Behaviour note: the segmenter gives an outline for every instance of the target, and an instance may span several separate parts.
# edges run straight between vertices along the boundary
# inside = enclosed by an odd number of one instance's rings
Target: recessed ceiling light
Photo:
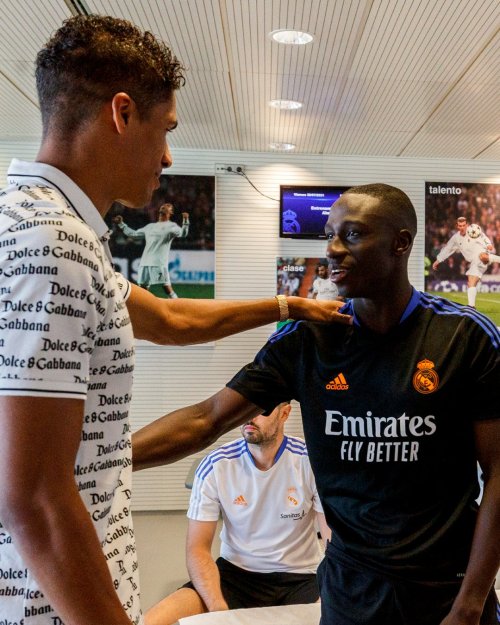
[[[279,151],[290,151],[295,149],[296,145],[291,143],[278,142],[274,142],[269,144],[269,146],[272,150]]]
[[[302,107],[302,103],[297,101],[280,99],[278,99],[269,101],[269,106],[279,109],[289,110],[293,110],[298,109]]]
[[[269,35],[273,40],[279,43],[286,44],[304,45],[312,41],[314,36],[309,33],[300,31],[283,29],[272,31]]]

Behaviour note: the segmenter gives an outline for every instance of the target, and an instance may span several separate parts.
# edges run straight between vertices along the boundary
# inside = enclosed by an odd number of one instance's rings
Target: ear
[[[282,420],[285,421],[287,420],[291,410],[291,404],[287,404],[283,406],[282,405],[281,411],[281,415],[280,415]]]
[[[114,95],[111,104],[113,120],[114,125],[118,134],[123,134],[127,129],[131,117],[137,110],[134,100],[127,94],[123,92],[119,92]]]
[[[411,249],[413,241],[413,236],[409,230],[404,229],[399,231],[399,232],[394,239],[393,244],[393,253],[397,256],[402,256],[408,253]]]

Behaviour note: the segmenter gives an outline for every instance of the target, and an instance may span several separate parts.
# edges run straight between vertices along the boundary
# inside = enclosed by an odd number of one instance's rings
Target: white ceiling
[[[500,160],[500,0],[0,0],[0,139],[39,139],[41,131],[32,67],[37,52],[64,18],[71,16],[70,5],[83,5],[91,12],[124,17],[162,37],[189,70],[186,85],[178,93],[179,128],[169,137],[172,148],[269,152],[269,142],[296,143],[296,153],[365,155]],[[313,43],[303,46],[284,46],[270,40],[268,33],[281,27],[308,31],[315,35]],[[299,111],[279,111],[268,107],[268,100],[277,98],[301,100],[305,105]]]

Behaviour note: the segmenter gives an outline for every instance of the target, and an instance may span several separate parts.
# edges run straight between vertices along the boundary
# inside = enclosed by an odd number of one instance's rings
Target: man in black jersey
[[[390,185],[376,184],[351,188],[333,205],[326,227],[331,274],[341,296],[349,298],[343,311],[353,315],[353,326],[328,326],[318,323],[293,322],[276,332],[251,363],[242,369],[223,390],[201,403],[176,411],[143,429],[132,438],[135,469],[170,462],[207,445],[224,432],[289,398],[299,400],[310,459],[332,537],[318,575],[321,585],[322,625],[492,625],[497,622],[497,599],[492,585],[500,562],[500,415],[498,386],[500,333],[488,318],[466,307],[416,291],[408,280],[407,265],[417,227],[416,213],[407,195]],[[478,496],[477,461],[485,475],[484,493],[479,509],[475,502]]]

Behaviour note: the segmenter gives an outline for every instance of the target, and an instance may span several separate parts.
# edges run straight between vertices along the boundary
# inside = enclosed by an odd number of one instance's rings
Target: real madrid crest
[[[289,507],[297,507],[299,504],[297,489],[295,487],[291,487],[287,489],[287,502]]]
[[[439,385],[439,377],[434,368],[435,364],[431,361],[427,359],[424,359],[417,364],[417,370],[413,377],[413,387],[420,393],[425,394],[429,394],[437,390]]]

